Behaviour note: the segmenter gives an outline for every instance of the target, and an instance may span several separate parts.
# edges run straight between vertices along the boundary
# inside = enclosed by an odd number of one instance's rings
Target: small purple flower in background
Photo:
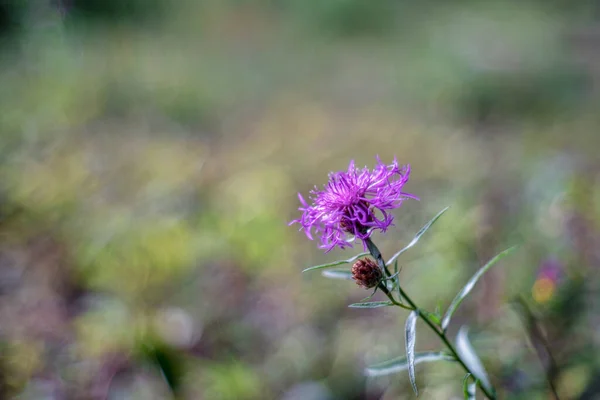
[[[557,260],[551,258],[544,261],[538,271],[537,277],[532,288],[532,296],[537,303],[546,303],[553,297],[563,276],[563,268],[561,263]]]
[[[364,241],[369,238],[373,230],[378,229],[384,232],[393,224],[393,217],[388,211],[399,207],[406,198],[419,199],[415,196],[401,191],[408,180],[410,173],[410,165],[400,166],[395,158],[391,165],[386,165],[377,157],[378,164],[371,172],[368,168],[360,169],[355,167],[355,162],[351,161],[347,171],[343,171],[330,173],[328,183],[321,191],[316,187],[310,193],[311,206],[306,202],[302,195],[298,194],[302,207],[298,208],[303,213],[301,218],[291,221],[290,224],[299,223],[309,239],[313,240],[312,229],[321,237],[321,247],[328,252],[337,246],[341,248],[352,247],[347,234]]]

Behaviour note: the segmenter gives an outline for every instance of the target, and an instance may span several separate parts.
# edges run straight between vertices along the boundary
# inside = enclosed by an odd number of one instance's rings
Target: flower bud
[[[352,268],[352,277],[358,285],[363,287],[367,289],[377,286],[381,279],[383,275],[381,270],[375,261],[367,258],[356,261]]]

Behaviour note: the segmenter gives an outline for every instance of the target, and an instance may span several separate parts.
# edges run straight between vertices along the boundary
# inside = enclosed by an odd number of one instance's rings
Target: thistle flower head
[[[302,195],[297,194],[302,205],[299,209],[302,213],[301,218],[291,221],[290,225],[294,223],[299,223],[309,239],[313,240],[312,230],[321,237],[321,247],[328,252],[337,246],[341,248],[352,247],[353,239],[360,239],[364,242],[377,229],[385,232],[393,223],[393,217],[388,211],[399,207],[406,198],[418,199],[416,196],[403,192],[402,188],[409,179],[410,165],[400,166],[395,158],[391,165],[384,164],[377,156],[377,164],[372,171],[367,168],[360,169],[356,167],[354,161],[350,162],[347,171],[331,172],[329,176],[329,181],[321,191],[316,187],[310,193],[309,199],[313,203],[309,205]]]
[[[371,259],[367,258],[365,259],[361,259],[355,262],[352,268],[352,277],[358,285],[363,287],[367,289],[377,286],[382,278],[383,274],[381,270],[375,261]]]

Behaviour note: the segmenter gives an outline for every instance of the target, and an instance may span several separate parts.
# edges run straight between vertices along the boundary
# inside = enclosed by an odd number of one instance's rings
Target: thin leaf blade
[[[476,272],[452,301],[442,320],[441,326],[443,331],[446,330],[450,322],[452,316],[462,302],[471,291],[479,279],[495,264],[500,260],[515,250],[518,247],[514,246],[503,251],[494,257]]]
[[[441,321],[440,318],[440,316],[434,313],[426,312],[428,311],[421,310],[421,312],[425,314],[429,320],[435,324],[435,325],[439,325]]]
[[[388,289],[392,292],[398,288],[399,288],[399,273],[400,273],[398,269],[398,262],[396,259],[396,261],[394,264],[394,271],[392,283],[393,283],[390,288],[389,286]],[[401,297],[399,293],[399,297],[401,300]]]
[[[346,269],[329,269],[321,272],[322,276],[332,279],[348,280],[352,280],[352,272]]]
[[[470,383],[467,388],[467,390],[468,400],[476,400],[476,395],[477,381]]]
[[[416,384],[415,371],[415,352],[414,352],[416,340],[416,324],[418,315],[416,311],[412,311],[409,315],[406,321],[405,330],[405,339],[406,353],[408,368],[408,372],[410,381],[414,392],[418,397],[418,389]]]
[[[468,328],[464,326],[459,329],[456,339],[456,349],[458,354],[473,375],[473,378],[481,383],[484,388],[492,394],[494,391],[484,367],[482,363],[471,344],[468,338]]]
[[[354,303],[349,305],[348,307],[351,308],[378,308],[391,306],[395,305],[390,301],[375,301],[377,302],[372,302]]]
[[[450,207],[448,206],[442,210],[420,229],[408,245],[407,245],[402,249],[393,255],[388,261],[388,266],[392,263],[403,253],[414,246],[420,239],[423,235]]]
[[[384,376],[404,371],[408,369],[408,361],[406,356],[401,356],[370,366],[365,369],[365,375],[372,377]],[[456,361],[453,357],[440,352],[423,352],[414,354],[414,365],[416,365],[424,362],[447,361]]]
[[[465,400],[476,400],[476,391],[477,381],[473,379],[472,383],[470,378],[473,376],[469,373],[467,373],[464,378],[463,381],[463,392]]]
[[[303,272],[307,272],[315,270],[327,268],[345,264],[352,263],[358,259],[358,258],[366,256],[370,254],[369,252],[364,252],[345,260],[340,260],[329,263],[319,265],[307,268],[302,271]]]

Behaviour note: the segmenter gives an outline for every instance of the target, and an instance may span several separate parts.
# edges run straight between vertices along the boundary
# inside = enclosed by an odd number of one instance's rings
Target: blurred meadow
[[[358,254],[362,247],[324,254],[288,221],[299,217],[297,195],[326,182],[328,172],[346,169],[350,159],[372,168],[377,154],[387,164],[395,157],[413,168],[407,191],[420,197],[395,211],[396,227],[375,239],[386,256],[395,252],[444,206],[452,207],[400,261],[403,285],[421,304],[444,309],[476,269],[501,250],[517,243],[521,248],[484,276],[458,312],[449,331],[452,338],[463,323],[472,327],[470,335],[502,399],[553,399],[548,382],[552,381],[561,399],[600,399],[600,1],[527,0],[498,2],[422,0],[1,0],[0,7],[0,399],[264,399],[307,400],[414,399],[407,373],[368,379],[363,372],[366,365],[404,354],[404,311],[347,309],[369,293],[351,281],[325,280],[318,271],[302,274],[302,268]],[[463,372],[455,364],[433,363],[416,367],[421,399],[461,399]],[[419,350],[438,350],[440,341],[419,323]]]

